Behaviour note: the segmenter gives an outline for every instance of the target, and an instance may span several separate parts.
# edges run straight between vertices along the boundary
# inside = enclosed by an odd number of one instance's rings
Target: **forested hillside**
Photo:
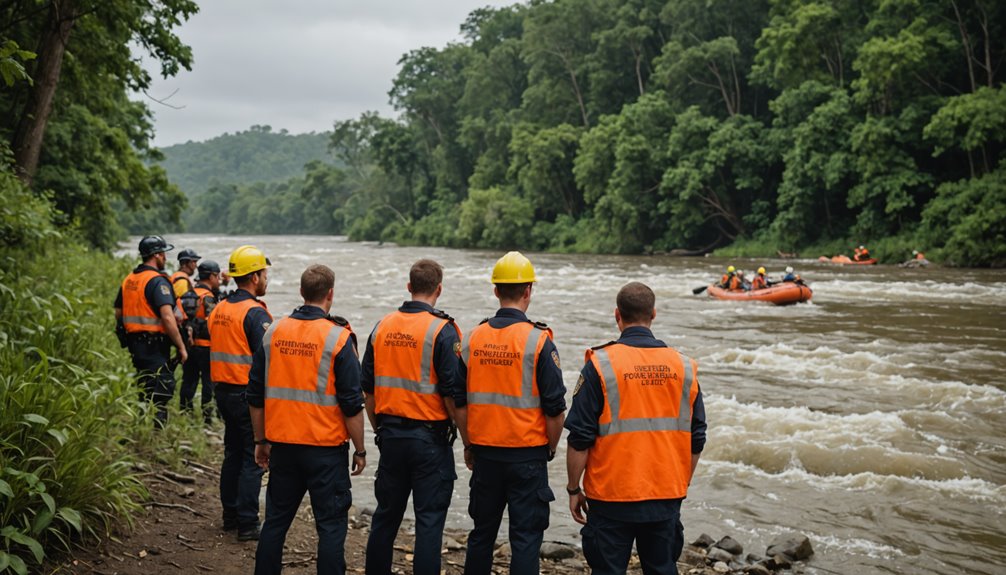
[[[214,185],[222,183],[237,184],[260,182],[279,182],[302,174],[305,165],[313,161],[330,160],[327,150],[330,133],[289,134],[286,130],[274,132],[270,126],[255,125],[245,132],[228,133],[203,142],[188,142],[165,147],[161,149],[164,158],[159,163],[166,171],[171,181],[176,185],[191,199],[200,195]]]
[[[315,165],[300,184],[332,219],[330,228],[357,238],[440,245],[629,253],[721,247],[769,253],[869,243],[883,260],[904,259],[915,246],[949,263],[964,265],[1006,264],[1006,95],[1002,83],[1006,53],[1006,3],[983,0],[558,0],[474,11],[461,26],[466,41],[441,48],[418,48],[404,55],[389,95],[401,118],[393,121],[370,114],[336,124],[331,151],[345,162],[345,170]]]

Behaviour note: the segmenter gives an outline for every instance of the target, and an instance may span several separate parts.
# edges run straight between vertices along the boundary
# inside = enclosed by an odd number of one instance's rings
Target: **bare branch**
[[[184,109],[186,105],[176,106],[166,102],[178,93],[179,89],[175,89],[173,92],[166,97],[161,99],[155,98],[145,91],[143,93],[146,97],[155,102],[159,104],[172,109],[179,110]]]

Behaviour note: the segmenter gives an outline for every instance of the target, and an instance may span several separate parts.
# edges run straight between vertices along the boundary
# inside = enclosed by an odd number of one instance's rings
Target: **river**
[[[816,552],[806,573],[995,574],[1006,566],[1006,377],[1006,272],[994,270],[835,266],[810,260],[738,260],[633,256],[529,254],[539,276],[528,315],[553,327],[570,400],[586,348],[618,337],[613,315],[615,293],[628,281],[643,281],[657,293],[656,336],[697,360],[709,423],[708,442],[682,512],[688,542],[704,532],[715,538],[730,535],[745,545],[745,552],[763,553],[772,537],[795,530],[809,536]],[[377,320],[405,300],[408,268],[417,258],[432,257],[445,267],[444,292],[437,306],[454,316],[465,332],[496,310],[489,274],[499,252],[352,243],[340,237],[175,235],[167,238],[179,248],[190,247],[224,265],[231,249],[246,242],[262,248],[273,261],[266,300],[273,314],[284,315],[299,303],[299,275],[309,263],[323,263],[336,270],[336,297],[332,313],[348,317],[363,344]],[[722,302],[691,291],[719,277],[730,262],[748,271],[764,264],[774,277],[793,264],[815,291],[812,303],[786,307],[750,302]],[[549,473],[556,496],[546,540],[579,542],[578,530],[567,509],[563,442]],[[471,526],[466,512],[469,473],[460,463],[460,444],[455,444],[459,471],[448,524],[460,530]],[[370,458],[364,477],[353,479],[356,505],[373,508],[372,478],[378,459]]]

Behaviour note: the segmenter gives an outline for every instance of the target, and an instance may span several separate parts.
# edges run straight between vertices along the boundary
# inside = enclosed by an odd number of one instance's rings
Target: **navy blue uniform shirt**
[[[146,284],[144,294],[147,302],[154,311],[155,315],[159,315],[160,311],[160,307],[165,305],[174,306],[175,300],[169,279],[161,272],[154,267],[145,264],[141,264],[135,268],[132,273],[138,273],[149,270],[159,272],[160,275],[153,278]],[[113,305],[115,308],[122,309],[123,305],[121,284]],[[158,286],[163,286],[167,288],[166,292]]]
[[[363,399],[360,383],[360,369],[357,354],[355,337],[351,337],[349,341],[334,358],[332,368],[334,373],[337,402],[342,412],[347,418],[355,415],[363,409]],[[265,350],[261,347],[261,335],[254,355],[246,393],[248,405],[255,407],[264,408],[265,392]],[[317,306],[305,305],[295,309],[289,317],[293,319],[315,321],[313,320],[328,321],[326,312]],[[242,293],[243,289],[235,293]]]
[[[567,439],[569,447],[583,451],[594,445],[599,429],[598,421],[604,407],[604,397],[599,376],[592,363],[586,362],[581,371],[582,381],[574,395],[571,408],[564,425],[569,432]],[[590,499],[590,510],[614,519],[632,522],[664,520],[669,515],[673,500],[665,500],[642,502],[607,502]],[[701,388],[692,407],[691,453],[700,454],[705,446],[707,427]],[[623,331],[617,343],[640,348],[668,347],[664,342],[655,338],[649,328],[634,326]]]
[[[554,417],[563,413],[566,409],[565,397],[566,389],[563,383],[561,370],[558,360],[558,352],[550,337],[546,339],[537,361],[536,370],[537,383],[542,409],[546,416]],[[548,447],[518,448],[505,448],[474,445],[473,449],[477,454],[494,460],[511,462],[547,458],[548,454]],[[522,311],[514,308],[500,308],[494,317],[488,319],[489,326],[495,329],[501,329],[517,323],[530,321]],[[467,369],[462,358],[458,363],[458,382],[467,391]]]

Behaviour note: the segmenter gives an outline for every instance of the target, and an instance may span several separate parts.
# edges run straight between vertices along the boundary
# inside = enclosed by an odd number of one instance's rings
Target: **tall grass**
[[[62,241],[60,247],[37,245],[31,249],[0,246],[0,573],[25,573],[54,551],[69,548],[72,541],[108,537],[120,526],[129,526],[147,492],[135,473],[137,460],[155,458],[176,463],[180,443],[200,443],[201,426],[179,418],[160,434],[152,431],[150,410],[140,400],[129,357],[114,338],[112,304],[119,282],[133,264]]]

